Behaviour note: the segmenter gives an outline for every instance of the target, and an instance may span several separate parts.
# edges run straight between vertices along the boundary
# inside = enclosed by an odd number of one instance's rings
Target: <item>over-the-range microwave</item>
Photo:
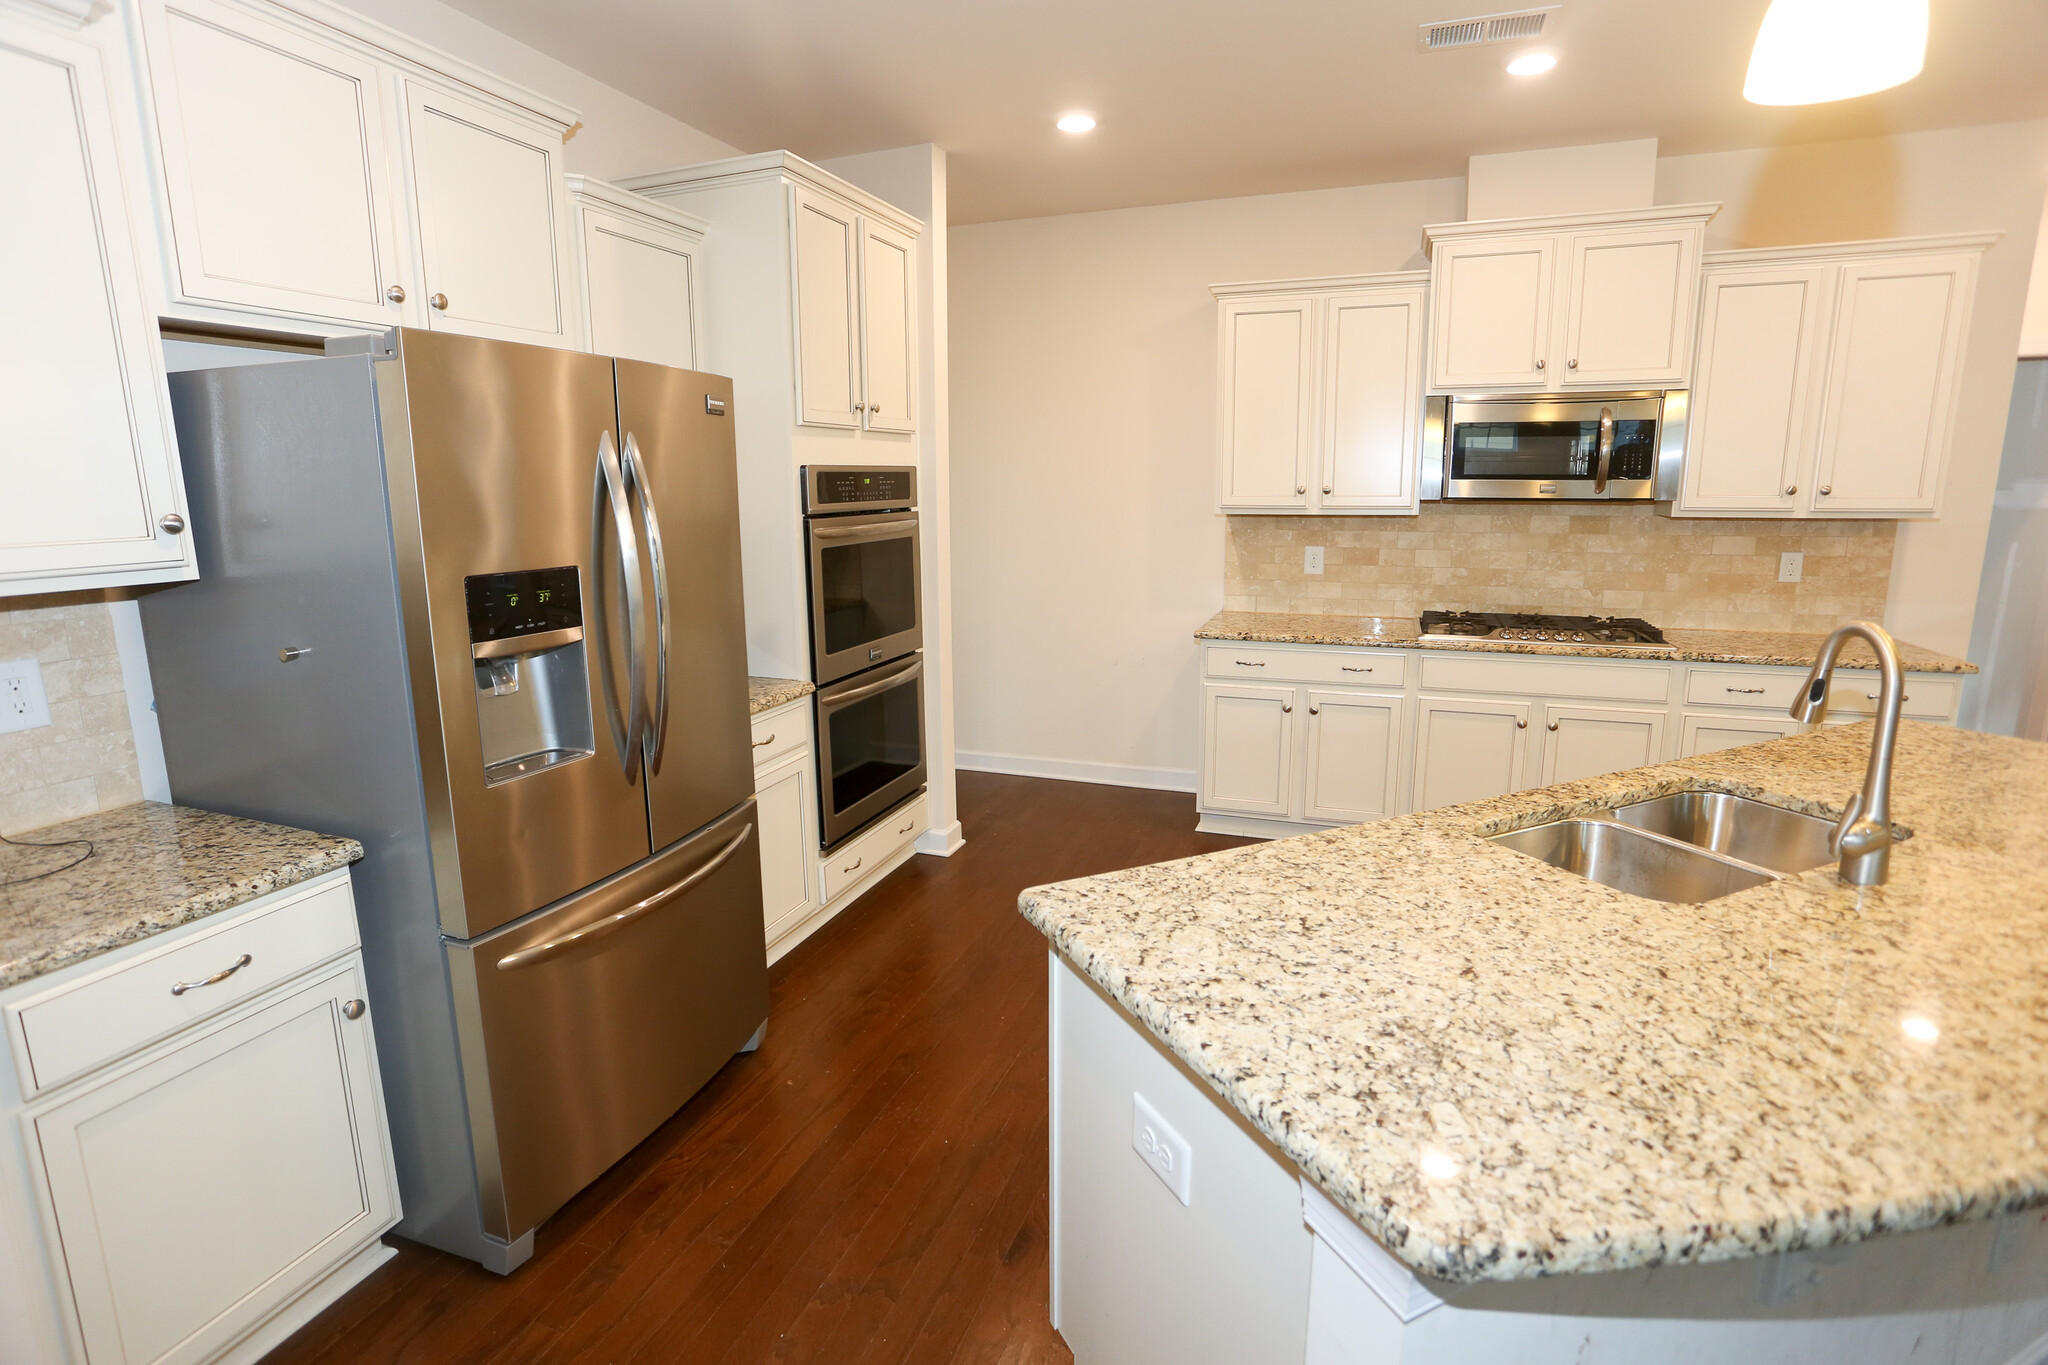
[[[1676,496],[1684,452],[1688,394],[1686,390],[1593,394],[1434,396],[1426,401],[1421,496],[1446,500],[1668,500]]]

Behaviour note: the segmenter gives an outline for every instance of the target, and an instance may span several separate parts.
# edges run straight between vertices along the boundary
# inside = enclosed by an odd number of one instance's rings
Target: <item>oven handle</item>
[[[1599,494],[1605,492],[1608,484],[1613,450],[1615,421],[1612,407],[1603,406],[1600,411],[1598,457],[1594,483],[1594,493]]]
[[[498,971],[512,971],[546,960],[579,945],[608,935],[621,929],[675,897],[688,891],[715,872],[753,834],[754,824],[748,823],[699,868],[677,882],[644,898],[623,910],[563,936],[501,957],[495,965]]]
[[[873,534],[886,534],[900,530],[914,530],[919,523],[915,517],[893,521],[873,523],[855,527],[812,526],[810,533],[813,539],[824,540],[838,540]]]
[[[853,689],[828,698],[822,693],[818,694],[820,711],[836,709],[855,702],[863,700],[900,683],[913,680],[920,676],[922,671],[922,659],[918,658],[886,676]]]

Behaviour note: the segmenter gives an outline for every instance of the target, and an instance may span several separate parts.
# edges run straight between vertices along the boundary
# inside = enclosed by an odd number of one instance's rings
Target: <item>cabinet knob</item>
[[[1540,371],[1546,368],[1546,363],[1545,359],[1539,358],[1535,361],[1535,368]]]
[[[1579,366],[1579,361],[1575,357],[1568,360],[1568,368],[1576,370]]]
[[[1527,718],[1518,718],[1516,721],[1516,729],[1526,729],[1528,725]]]
[[[1333,493],[1333,485],[1329,484],[1324,484],[1321,489],[1323,495],[1328,496]]]
[[[279,650],[278,656],[281,662],[290,663],[311,653],[310,647],[284,647]]]
[[[351,999],[342,1006],[342,1012],[347,1019],[352,1020],[360,1019],[366,1011],[366,1002],[360,999]]]
[[[875,415],[879,415],[882,410],[881,406],[877,403],[870,403],[867,410],[871,416]]]
[[[187,526],[183,517],[175,511],[164,515],[158,523],[161,530],[168,534],[175,535],[181,534]]]
[[[1312,716],[1316,716],[1320,714],[1319,706],[1312,704],[1309,708],[1309,714]]]
[[[1784,492],[1786,496],[1794,496],[1798,491],[1798,486],[1794,484],[1792,485],[1787,485]]]
[[[385,296],[388,301],[394,304],[403,303],[408,296],[403,286],[394,284],[385,290]]]
[[[1282,705],[1283,714],[1291,714],[1292,710],[1292,706],[1290,702]]]
[[[1297,495],[1305,495],[1307,490],[1305,484],[1298,484],[1297,489]]]
[[[429,296],[429,304],[436,309],[444,311],[449,307],[449,301],[445,293],[437,292]]]
[[[1831,485],[1821,485],[1817,491],[1822,496],[1830,495],[1832,491]]]
[[[1548,722],[1546,727],[1549,732],[1556,732],[1558,729],[1558,722],[1554,720]]]

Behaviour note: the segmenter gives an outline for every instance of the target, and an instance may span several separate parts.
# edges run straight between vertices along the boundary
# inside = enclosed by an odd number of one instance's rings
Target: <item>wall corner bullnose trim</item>
[[[1423,1280],[1365,1233],[1304,1174],[1300,1179],[1304,1223],[1406,1325],[1445,1303]]]

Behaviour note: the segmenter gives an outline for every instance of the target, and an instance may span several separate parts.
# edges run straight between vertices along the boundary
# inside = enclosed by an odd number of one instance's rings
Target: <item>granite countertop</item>
[[[1450,651],[1607,657],[1760,665],[1811,666],[1826,636],[1820,633],[1665,629],[1666,645],[1642,647],[1422,637],[1417,618],[1220,611],[1195,632],[1195,638],[1252,642],[1433,649]],[[1897,641],[1902,667],[1914,672],[1977,673],[1979,668],[1968,661]],[[1846,644],[1840,660],[1845,666],[1875,667],[1875,657],[1864,643],[1857,639]]]
[[[815,691],[815,684],[804,680],[758,677],[749,677],[751,715],[758,715],[798,699]]]
[[[1030,890],[1020,896],[1022,914],[1402,1261],[1424,1275],[1459,1283],[1717,1260],[1832,1244],[2048,1203],[2048,790],[2048,746],[1908,722],[1900,732],[1893,815],[1913,836],[1893,849],[1888,885],[1854,889],[1829,866],[1692,907],[1637,899],[1487,842],[1485,835],[1675,790],[1718,789],[1828,816],[1860,782],[1872,733],[1867,722],[1514,795]]]
[[[179,806],[142,802],[13,836],[18,844],[0,845],[0,884],[0,915],[0,990],[357,861],[364,852],[357,841]],[[34,874],[65,866],[83,851],[82,847],[28,848],[18,843],[51,844],[62,840],[92,840],[94,855],[75,866],[43,877]]]

